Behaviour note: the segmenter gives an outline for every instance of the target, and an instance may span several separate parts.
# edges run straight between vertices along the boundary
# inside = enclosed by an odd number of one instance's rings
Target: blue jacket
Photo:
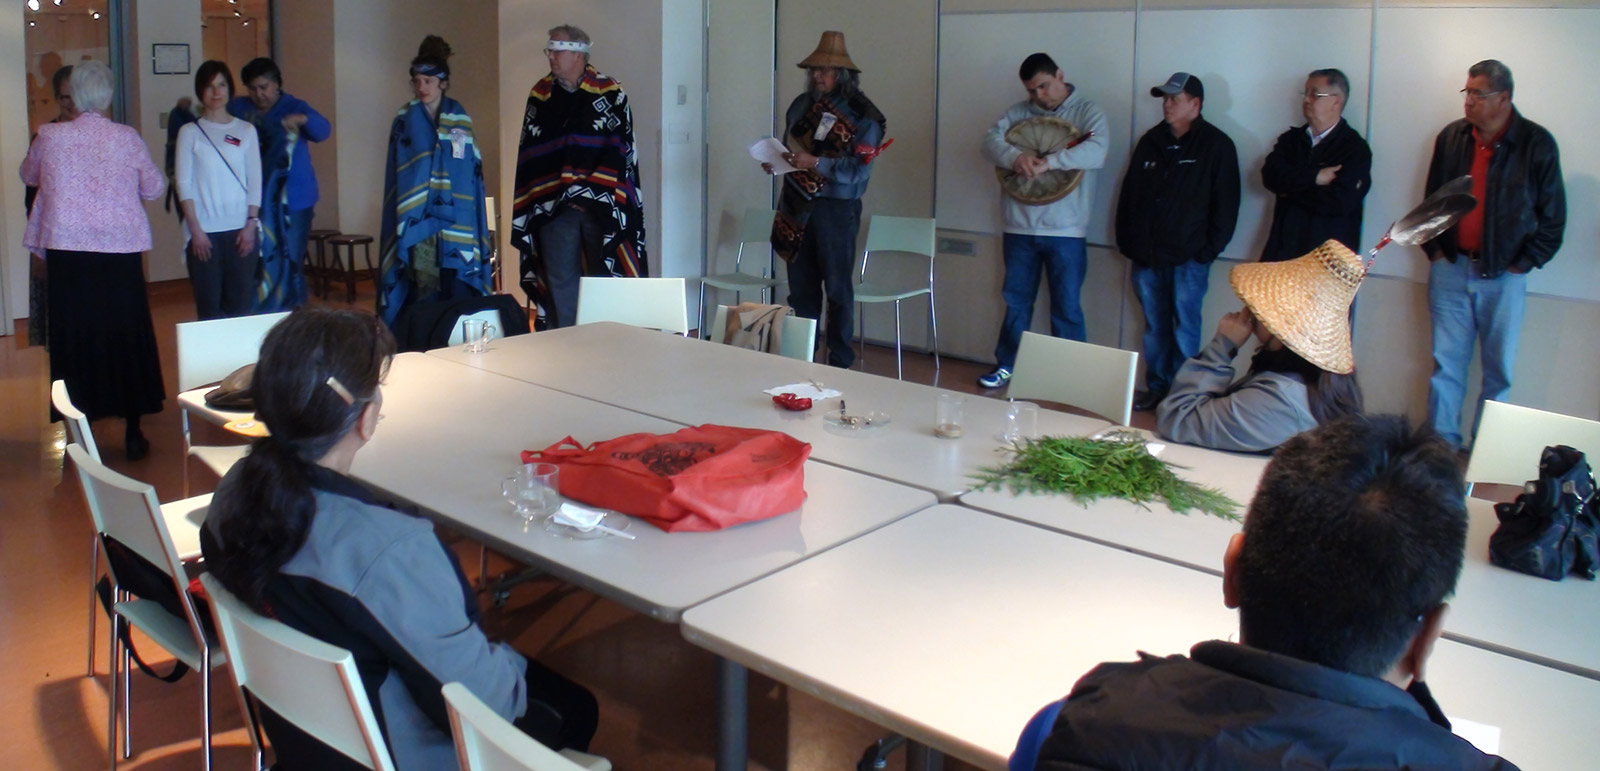
[[[332,133],[332,125],[328,120],[303,100],[283,92],[275,105],[263,114],[259,112],[252,101],[246,96],[235,97],[228,105],[228,110],[232,115],[255,124],[262,148],[264,173],[275,168],[286,142],[287,132],[281,124],[284,118],[297,113],[304,114],[308,119],[300,131],[300,137],[315,142],[325,141]],[[293,146],[288,183],[289,211],[302,211],[315,205],[319,198],[318,186],[309,153],[309,141],[296,141]]]

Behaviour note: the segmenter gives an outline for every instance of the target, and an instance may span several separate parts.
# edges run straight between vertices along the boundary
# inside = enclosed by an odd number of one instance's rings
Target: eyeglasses
[[[1483,92],[1479,92],[1473,91],[1463,88],[1459,93],[1463,94],[1466,99],[1475,102],[1481,101],[1498,94],[1503,93],[1502,90]]]
[[[1337,96],[1337,93],[1317,92],[1312,91],[1310,92],[1304,92],[1300,93],[1301,98],[1304,99],[1317,100]]]

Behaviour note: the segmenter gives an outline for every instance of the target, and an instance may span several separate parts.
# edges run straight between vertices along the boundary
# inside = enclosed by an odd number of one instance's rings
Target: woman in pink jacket
[[[76,65],[71,77],[72,93],[80,114],[69,122],[42,125],[19,171],[24,183],[40,188],[23,238],[26,248],[47,255],[50,378],[65,380],[72,401],[91,418],[122,417],[126,422],[125,451],[130,461],[147,456],[150,445],[139,429],[140,416],[161,411],[165,394],[140,253],[152,247],[151,229],[141,199],[158,199],[164,191],[164,178],[137,131],[106,118],[114,84],[108,66],[97,61]]]

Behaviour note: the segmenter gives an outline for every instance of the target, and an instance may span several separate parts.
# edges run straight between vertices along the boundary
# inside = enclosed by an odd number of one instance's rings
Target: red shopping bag
[[[585,447],[570,436],[541,451],[523,451],[522,462],[550,462],[560,467],[560,494],[579,502],[639,517],[668,532],[712,531],[797,510],[805,499],[804,468],[811,446],[781,432],[707,424],[664,435],[642,433],[627,435]]]

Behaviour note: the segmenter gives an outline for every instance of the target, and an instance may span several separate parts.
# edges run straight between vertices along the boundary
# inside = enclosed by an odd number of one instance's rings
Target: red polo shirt
[[[1483,216],[1487,192],[1487,177],[1491,160],[1496,146],[1505,133],[1505,128],[1489,142],[1484,142],[1477,128],[1473,128],[1474,152],[1471,166],[1472,194],[1478,200],[1478,205],[1464,216],[1458,224],[1457,237],[1459,249],[1464,252],[1475,252],[1481,249],[1483,244]]]

